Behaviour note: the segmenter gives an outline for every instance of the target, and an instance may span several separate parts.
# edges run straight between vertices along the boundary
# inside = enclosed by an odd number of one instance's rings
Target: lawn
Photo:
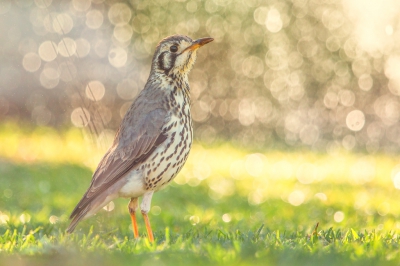
[[[148,243],[143,219],[139,218],[140,239],[134,240],[127,207],[128,199],[118,199],[95,216],[82,222],[71,236],[65,233],[70,213],[88,187],[92,173],[105,148],[107,139],[98,147],[84,138],[78,129],[65,129],[60,132],[47,128],[20,128],[11,123],[0,125],[0,265],[248,265],[399,265],[400,192],[396,187],[400,187],[400,155],[351,153],[338,149],[323,154],[305,149],[289,150],[259,150],[239,148],[229,143],[218,143],[211,145],[195,143],[186,166],[170,186],[153,197],[150,217],[156,240],[154,244]]]

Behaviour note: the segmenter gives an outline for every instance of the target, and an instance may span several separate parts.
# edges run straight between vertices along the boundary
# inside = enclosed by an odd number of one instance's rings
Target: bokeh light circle
[[[269,10],[267,16],[265,23],[266,27],[269,31],[274,33],[278,32],[282,29],[283,23],[281,19],[280,13],[277,9],[273,8]]]
[[[75,10],[81,12],[87,11],[91,6],[91,1],[89,0],[72,0],[72,5]]]
[[[59,73],[57,69],[52,66],[54,65],[46,65],[41,72],[40,75],[39,79],[42,86],[47,89],[52,89],[56,87],[59,83]]]
[[[74,55],[76,51],[76,44],[74,40],[70,38],[64,38],[59,42],[58,47],[58,51],[61,56],[65,57],[69,57]]]
[[[87,98],[93,101],[98,101],[102,99],[104,97],[105,93],[105,88],[102,82],[96,80],[94,81],[90,81],[87,86],[86,85],[85,91]]]
[[[242,66],[242,70],[244,75],[250,78],[255,78],[263,74],[264,70],[264,64],[262,60],[258,57],[254,56],[249,56],[243,61]]]
[[[110,22],[115,25],[122,25],[126,24],[130,21],[132,14],[131,9],[126,4],[122,3],[116,3],[111,6],[111,7],[108,12],[108,17]]]
[[[346,117],[346,124],[349,129],[353,131],[359,131],[364,127],[365,123],[365,116],[363,112],[359,110],[352,110]]]
[[[79,108],[74,109],[71,114],[71,121],[75,127],[83,127],[87,126],[91,118],[90,113],[86,108],[83,108],[79,107]]]
[[[128,55],[127,56],[127,52],[123,49],[118,47],[116,48],[114,48],[109,51],[108,59],[111,65],[118,68],[118,67],[122,67],[126,64]]]
[[[47,62],[53,61],[57,56],[58,52],[58,45],[53,42],[49,41],[44,41],[46,42],[41,43],[40,47],[39,45],[38,53],[41,59]]]
[[[288,200],[291,205],[295,206],[299,206],[304,203],[305,199],[305,195],[302,191],[298,190],[295,190],[289,195]]]
[[[101,27],[103,23],[104,19],[103,14],[98,10],[90,10],[90,11],[86,13],[86,24],[88,28],[93,29],[97,29]]]
[[[22,64],[25,70],[30,72],[34,72],[38,70],[40,68],[41,64],[41,59],[38,54],[34,53],[27,53],[23,58]]]
[[[72,17],[67,14],[63,13],[56,16],[57,17],[53,20],[53,24],[52,26],[55,32],[56,32],[62,36],[68,33],[73,29],[74,23]]]
[[[114,29],[113,36],[120,42],[126,42],[130,40],[132,36],[133,32],[133,30],[131,26],[129,25],[117,25]]]

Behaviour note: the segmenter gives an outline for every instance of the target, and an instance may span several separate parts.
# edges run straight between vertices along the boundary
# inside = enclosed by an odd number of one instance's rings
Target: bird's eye
[[[178,47],[175,45],[174,45],[170,47],[170,51],[174,53],[178,51]]]

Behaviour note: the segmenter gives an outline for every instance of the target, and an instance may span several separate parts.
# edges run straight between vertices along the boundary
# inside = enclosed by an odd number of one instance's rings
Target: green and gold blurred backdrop
[[[216,40],[199,51],[198,61],[190,75],[193,116],[197,141],[208,143],[227,139],[244,146],[252,144],[277,147],[303,146],[330,152],[337,149],[360,150],[370,152],[396,152],[400,146],[400,100],[400,2],[395,0],[205,0],[152,1],[136,0],[127,1],[105,0],[2,0],[0,5],[0,119],[17,121],[56,127],[85,127],[100,138],[112,136],[126,110],[146,82],[154,49],[161,39],[172,34],[184,34],[194,38],[210,36]]]

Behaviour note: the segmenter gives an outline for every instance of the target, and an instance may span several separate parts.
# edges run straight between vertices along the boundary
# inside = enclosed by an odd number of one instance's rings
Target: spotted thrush
[[[112,145],[104,155],[93,175],[90,186],[71,214],[70,219],[72,219],[67,231],[72,232],[80,221],[93,215],[111,201],[119,197],[131,198],[128,206],[135,238],[139,237],[135,213],[139,207],[138,197],[143,196],[140,209],[145,221],[149,240],[153,243],[154,239],[148,216],[153,193],[161,189],[174,179],[185,163],[188,157],[193,139],[192,120],[190,110],[190,89],[188,79],[188,75],[196,59],[196,52],[198,48],[212,41],[214,38],[203,38],[195,40],[183,35],[173,35],[162,40],[157,46],[152,62],[150,74],[147,83],[125,115],[113,141]]]

